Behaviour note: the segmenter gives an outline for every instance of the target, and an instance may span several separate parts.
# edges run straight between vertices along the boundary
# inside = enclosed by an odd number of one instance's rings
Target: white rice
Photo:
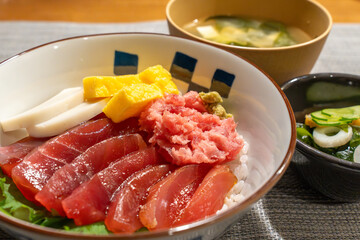
[[[242,149],[239,154],[238,158],[228,163],[226,163],[230,168],[234,175],[236,176],[238,180],[237,182],[229,192],[226,197],[224,203],[223,207],[216,213],[219,213],[235,205],[244,199],[244,197],[242,193],[241,193],[245,183],[245,181],[248,175],[248,169],[247,164],[248,158],[247,153],[249,148],[249,144],[244,140],[244,145]]]

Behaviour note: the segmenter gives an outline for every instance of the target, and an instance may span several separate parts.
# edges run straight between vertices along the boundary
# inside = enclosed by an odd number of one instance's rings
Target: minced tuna
[[[236,124],[233,117],[222,119],[215,115],[207,112],[204,104],[200,98],[197,92],[191,91],[184,95],[167,94],[164,98],[161,98],[154,101],[143,111],[140,117],[140,124],[141,128],[152,135],[149,142],[159,146],[159,151],[167,161],[177,165],[181,165],[197,163],[207,163],[214,164],[228,162],[234,160],[240,152],[244,144],[244,140],[236,131]]]

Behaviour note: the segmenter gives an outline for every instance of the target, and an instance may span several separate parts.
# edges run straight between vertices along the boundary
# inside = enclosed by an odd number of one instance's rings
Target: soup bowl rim
[[[326,29],[321,34],[310,40],[302,43],[298,43],[293,45],[280,47],[254,47],[236,46],[217,42],[206,39],[191,33],[187,31],[181,26],[176,23],[171,16],[170,10],[171,6],[174,2],[179,0],[170,0],[166,7],[166,20],[179,31],[185,36],[189,35],[198,41],[200,41],[217,46],[223,48],[227,48],[243,50],[258,52],[259,51],[265,51],[269,52],[274,51],[284,51],[293,49],[307,46],[320,41],[328,35],[332,29],[333,21],[332,17],[330,13],[326,8],[316,1],[312,0],[307,0],[316,6],[324,12],[329,22]]]

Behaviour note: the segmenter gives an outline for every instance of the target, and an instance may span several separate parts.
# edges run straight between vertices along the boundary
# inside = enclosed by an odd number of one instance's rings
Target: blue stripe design
[[[191,57],[185,54],[180,52],[176,52],[174,59],[172,64],[179,66],[190,71],[191,72],[193,72],[195,68],[197,61],[197,59]]]
[[[219,69],[217,69],[214,74],[212,81],[216,80],[217,81],[224,83],[228,86],[231,87],[235,78],[235,75],[233,74],[231,74],[223,70]]]
[[[228,97],[233,83],[235,78],[235,74],[231,74],[223,70],[219,69],[217,69],[214,74],[212,80],[210,90],[213,91],[217,91],[223,98],[227,98]]]
[[[216,91],[224,98],[228,97],[233,83],[236,76],[221,69],[216,69],[212,79],[210,89],[196,83],[192,82],[192,77],[198,60],[192,57],[181,52],[176,51],[170,70],[170,72],[173,78],[181,81],[188,85],[187,86],[188,91],[193,90],[200,92],[201,91],[205,92],[212,91]],[[114,74],[116,75],[137,74],[139,58],[138,55],[120,51],[115,50],[114,67]]]
[[[114,74],[117,75],[135,74],[137,73],[138,63],[138,55],[120,51],[115,51],[114,66]]]
[[[171,72],[172,77],[187,83],[190,83],[192,78],[193,74],[197,61],[197,59],[191,57],[185,54],[180,52],[176,52],[170,69],[170,74]]]

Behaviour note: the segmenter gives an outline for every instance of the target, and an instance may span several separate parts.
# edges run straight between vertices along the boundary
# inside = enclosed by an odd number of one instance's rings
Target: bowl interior
[[[289,163],[295,147],[295,122],[290,105],[278,86],[261,71],[246,61],[228,52],[203,44],[179,38],[152,34],[109,34],[74,38],[55,42],[31,50],[3,62],[0,66],[0,104],[0,119],[19,113],[38,104],[54,95],[61,90],[68,87],[81,86],[83,77],[94,75],[113,75],[137,73],[150,66],[161,64],[172,73],[179,88],[183,93],[189,90],[205,91],[216,90],[220,92],[224,98],[226,107],[232,113],[238,125],[238,130],[244,137],[249,144],[248,160],[248,174],[243,191],[243,203],[236,206],[233,211],[227,211],[219,216],[234,215],[247,208],[269,190],[282,175]],[[22,130],[5,134],[0,128],[1,147],[19,139],[25,134]]]
[[[289,26],[299,27],[313,38],[315,38],[325,33],[331,24],[331,18],[327,10],[315,2],[311,1],[295,0],[291,1],[283,0],[275,0],[271,1],[261,0],[248,1],[244,0],[200,0],[196,1],[186,0],[173,0],[169,2],[167,9],[167,16],[169,21],[183,32],[183,26],[197,19],[204,19],[211,16],[222,15],[235,15],[258,19],[271,20],[279,21]]]

